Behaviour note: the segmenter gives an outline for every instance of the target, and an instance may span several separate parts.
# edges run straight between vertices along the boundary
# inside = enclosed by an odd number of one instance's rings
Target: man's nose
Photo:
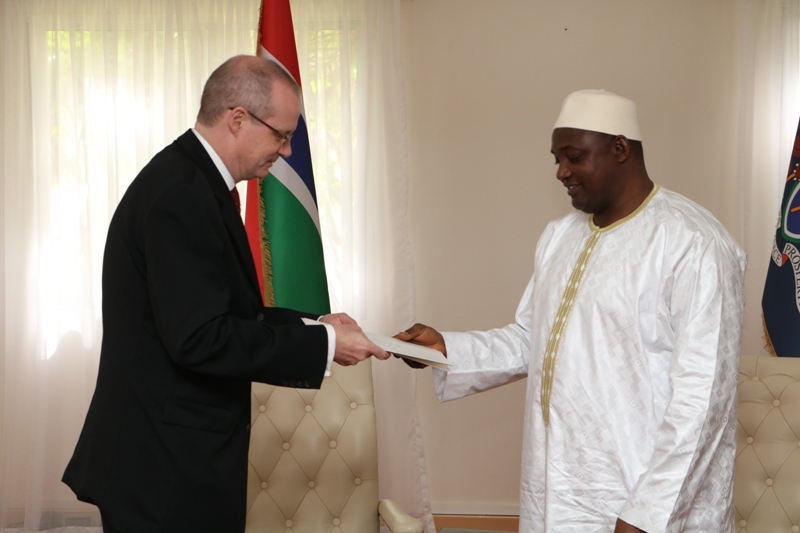
[[[292,152],[291,147],[291,140],[288,141],[284,143],[283,143],[281,147],[278,152],[282,157],[286,158],[290,157]]]
[[[571,170],[567,162],[559,162],[556,173],[556,177],[560,182],[567,178],[571,175]]]

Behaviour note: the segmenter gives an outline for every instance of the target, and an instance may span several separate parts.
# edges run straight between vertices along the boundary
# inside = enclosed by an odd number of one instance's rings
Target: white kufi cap
[[[572,128],[598,132],[613,135],[622,135],[631,140],[642,141],[637,116],[637,106],[633,101],[613,93],[603,90],[581,90],[572,93],[565,98],[560,114],[553,128]]]

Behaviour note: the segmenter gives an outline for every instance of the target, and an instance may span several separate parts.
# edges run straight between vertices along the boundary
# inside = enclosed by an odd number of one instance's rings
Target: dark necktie
[[[230,191],[236,208],[238,213],[241,214],[241,209],[240,196],[238,191],[236,187],[234,185],[234,188]]]

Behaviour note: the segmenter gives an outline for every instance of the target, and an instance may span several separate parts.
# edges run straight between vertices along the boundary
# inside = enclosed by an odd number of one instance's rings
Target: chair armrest
[[[378,507],[379,514],[389,528],[392,533],[423,533],[423,528],[422,523],[408,514],[396,503],[391,500],[386,499],[380,501]]]

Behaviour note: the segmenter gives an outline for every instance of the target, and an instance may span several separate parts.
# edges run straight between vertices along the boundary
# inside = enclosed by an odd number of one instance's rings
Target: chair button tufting
[[[261,488],[264,489],[268,488],[267,487],[267,482],[262,482],[261,484]]]
[[[354,481],[355,485],[360,485],[362,482],[363,481],[359,478],[355,478]]]
[[[330,448],[336,448],[337,444],[336,441],[332,440],[329,444]]]
[[[291,528],[293,524],[292,520],[286,520],[285,523],[285,527],[290,528]]]
[[[754,441],[753,437],[747,437],[746,441],[748,444],[752,444]]]
[[[315,482],[313,481],[309,481],[308,483],[308,487],[312,489],[315,488]]]
[[[745,520],[741,520],[739,523],[740,527],[745,528],[747,524],[747,521]]]
[[[334,526],[338,526],[342,523],[341,522],[339,518],[334,518],[333,520],[333,524]]]
[[[765,482],[767,486],[772,486],[773,484],[773,480],[768,478]]]
[[[354,410],[357,408],[357,404],[356,402],[352,402],[350,405],[350,407],[353,411]]]
[[[754,381],[759,381],[759,377],[757,376],[753,376],[752,379]]]
[[[773,406],[777,407],[780,406],[780,400],[776,399],[773,402]]]
[[[307,412],[311,412],[312,410],[312,406],[310,405],[306,405],[305,407],[305,411]]]
[[[794,533],[798,533],[796,532],[800,531],[800,527],[797,525],[793,525],[792,528],[792,532]]]
[[[259,411],[263,413],[264,412],[266,411],[266,406],[264,405],[260,405],[259,407]]]
[[[290,448],[290,444],[287,442],[286,442],[282,444],[283,450],[289,450]]]

